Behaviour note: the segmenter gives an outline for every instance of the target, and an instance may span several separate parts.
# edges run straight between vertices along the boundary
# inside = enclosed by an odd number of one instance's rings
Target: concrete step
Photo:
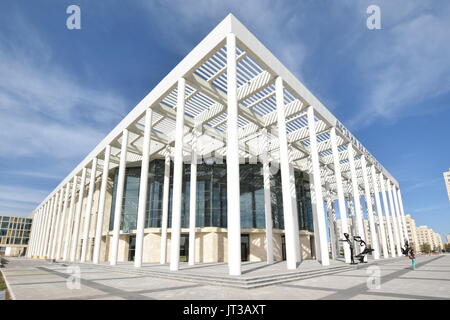
[[[144,269],[132,269],[128,267],[120,266],[97,265],[91,264],[89,266],[98,268],[110,271],[133,275],[146,275],[161,278],[192,282],[208,284],[218,286],[224,286],[249,289],[267,286],[294,281],[325,275],[347,271],[355,269],[355,266],[344,265],[344,266],[327,267],[320,269],[305,270],[274,274],[249,277],[242,276],[238,277],[220,276],[213,275],[186,273],[181,271],[175,272],[168,272]]]

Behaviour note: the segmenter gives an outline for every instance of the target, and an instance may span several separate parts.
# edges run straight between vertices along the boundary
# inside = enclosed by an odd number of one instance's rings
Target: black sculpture
[[[354,236],[354,240],[358,242],[359,242],[361,247],[365,247],[364,248],[358,255],[354,256],[359,259],[360,263],[368,263],[364,261],[365,256],[369,253],[374,251],[375,250],[367,246],[366,242],[359,236]]]
[[[351,259],[351,264],[357,264],[354,260],[354,251],[353,244],[348,233],[344,233],[345,240],[341,240],[339,241],[347,242],[349,244]]]
[[[411,246],[410,248],[409,243],[406,239],[405,242],[405,248],[401,248],[402,254],[404,254],[407,258],[409,255],[410,250],[411,252]]]

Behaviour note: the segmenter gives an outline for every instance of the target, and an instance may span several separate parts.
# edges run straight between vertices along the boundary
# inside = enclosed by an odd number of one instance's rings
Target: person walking
[[[411,261],[412,266],[412,270],[415,270],[416,266],[416,259],[414,250],[412,246],[411,247],[409,250],[408,256]]]

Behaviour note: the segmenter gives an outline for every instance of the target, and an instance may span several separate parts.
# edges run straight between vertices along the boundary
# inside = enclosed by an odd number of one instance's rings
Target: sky
[[[129,1],[1,0],[0,5],[0,215],[27,216],[60,182],[176,64],[228,14],[232,13],[296,75],[305,85],[366,147],[400,183],[406,215],[411,214],[419,225],[426,225],[443,236],[450,233],[450,203],[447,196],[442,173],[450,168],[450,2],[446,0],[369,0],[235,1],[195,0]],[[81,30],[70,30],[66,27],[67,7],[74,4],[81,8]],[[369,30],[366,24],[369,5],[378,5],[381,13],[381,30]]]

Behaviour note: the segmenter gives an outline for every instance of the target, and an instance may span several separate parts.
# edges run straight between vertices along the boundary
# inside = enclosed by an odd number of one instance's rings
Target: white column
[[[397,219],[394,206],[392,195],[392,189],[390,180],[388,178],[387,183],[387,192],[390,206],[390,210],[392,218],[392,223],[394,231],[394,239],[397,250],[397,254],[400,256],[402,255],[401,248],[401,242],[399,230],[397,222]]]
[[[240,188],[239,155],[238,112],[237,86],[236,53],[236,36],[231,33],[227,35],[226,43],[227,47],[227,142],[226,156],[227,180],[227,219],[228,241],[228,266],[230,275],[241,275],[241,240],[240,207]]]
[[[178,81],[177,106],[175,139],[174,160],[174,167],[172,211],[171,242],[171,248],[170,271],[177,271],[179,268],[180,240],[181,226],[182,194],[183,172],[183,155],[184,133],[184,116],[185,94],[185,79],[181,77]]]
[[[371,243],[373,251],[373,258],[377,261],[380,257],[380,252],[377,233],[377,229],[375,225],[372,203],[370,188],[368,177],[366,158],[363,154],[361,157],[361,164],[363,176],[364,186],[365,192],[366,208],[368,216],[369,221],[369,225],[371,237]]]
[[[377,176],[375,170],[375,166],[371,164],[371,171],[372,183],[374,191],[376,210],[378,217],[380,228],[381,239],[383,256],[384,258],[388,258],[389,256],[387,247],[386,234],[384,226],[384,221],[379,194],[379,192],[377,180]]]
[[[308,125],[310,142],[311,162],[314,181],[314,191],[317,219],[317,225],[319,234],[314,236],[318,236],[320,249],[321,264],[325,266],[329,265],[329,258],[325,219],[324,208],[324,203],[322,191],[321,171],[320,169],[319,156],[317,146],[317,142],[315,124],[314,110],[312,106],[309,106],[307,110]]]
[[[397,191],[399,206],[400,204],[400,208],[402,219],[403,224],[405,232],[405,236],[406,240],[410,241],[408,234],[406,219],[404,211],[403,202],[402,200],[400,188],[399,187]]]
[[[360,195],[357,178],[355,165],[354,154],[354,150],[351,142],[348,146],[348,155],[351,174],[352,185],[353,197],[353,205],[355,213],[356,219],[356,230],[357,234],[356,235],[361,237],[361,239],[366,240],[364,231],[362,215],[361,208]],[[359,252],[359,246],[355,246],[357,247],[357,252]]]
[[[42,212],[41,209],[38,209],[37,213],[35,216],[36,219],[33,218],[33,230],[34,228],[33,235],[33,247],[31,253],[31,257],[35,257],[36,256],[37,248],[39,242],[39,238],[40,234],[42,217],[41,212]]]
[[[103,169],[102,176],[102,180],[100,189],[99,200],[98,215],[97,220],[94,246],[93,263],[98,265],[100,258],[100,253],[102,236],[103,224],[105,209],[105,204],[107,187],[108,183],[109,167],[111,148],[108,144],[105,148],[104,155]]]
[[[386,222],[388,234],[390,249],[392,257],[396,257],[395,242],[393,229],[391,223],[390,213],[388,201],[386,195],[385,181],[383,175],[380,171],[379,177],[381,189],[381,193],[383,201],[383,205],[386,217]]]
[[[52,216],[52,211],[54,198],[52,196],[52,198],[48,200],[45,218],[46,221],[45,226],[44,232],[43,243],[41,251],[41,256],[48,258],[47,254],[48,242],[51,226]]]
[[[90,227],[90,223],[92,211],[93,197],[95,186],[96,175],[97,167],[97,157],[93,157],[92,164],[90,174],[89,188],[86,207],[86,210],[84,214],[84,220],[83,241],[82,245],[80,262],[84,263],[86,261],[87,251],[89,248],[90,241],[89,240]]]
[[[51,249],[51,244],[53,235],[55,220],[55,215],[58,199],[58,192],[55,192],[54,196],[52,198],[52,202],[50,210],[50,220],[48,232],[46,249],[45,252],[45,256],[49,259],[50,259]]]
[[[121,150],[117,183],[115,204],[114,219],[114,224],[113,231],[112,242],[110,250],[110,265],[117,265],[118,254],[119,238],[121,224],[122,212],[122,208],[124,188],[126,168],[127,151],[128,141],[128,129],[124,129],[122,135]]]
[[[53,197],[49,199],[46,205],[45,214],[45,225],[44,227],[42,240],[40,252],[40,256],[47,258],[46,254],[48,242],[48,236],[50,228],[51,220],[51,209],[53,201]]]
[[[65,193],[62,211],[60,225],[59,224],[58,240],[55,257],[56,259],[60,259],[61,258],[63,243],[63,237],[65,224],[67,223],[66,220],[67,211],[69,194],[70,186],[70,180],[66,185]]]
[[[59,192],[59,198],[58,205],[56,213],[56,217],[55,230],[53,234],[52,247],[50,257],[51,259],[55,259],[57,245],[59,233],[59,227],[61,222],[63,198],[64,191],[64,187],[62,187]]]
[[[405,236],[405,232],[406,230],[404,228],[400,210],[399,207],[397,195],[396,188],[395,184],[392,185],[392,191],[394,204],[395,212],[396,210],[397,223],[398,225],[401,245],[402,247],[406,238]]]
[[[266,246],[267,264],[273,264],[273,233],[272,208],[270,182],[271,175],[270,171],[269,162],[268,147],[268,143],[267,130],[263,128],[262,135],[262,151],[263,173],[264,191],[265,213],[266,239]]]
[[[336,243],[336,235],[334,232],[333,208],[331,196],[328,192],[326,199],[327,216],[328,220],[329,231],[330,237],[330,241],[331,255],[333,260],[336,260],[337,256]]]
[[[160,261],[161,264],[165,264],[166,262],[167,233],[168,218],[169,198],[170,176],[170,156],[166,154],[165,161],[164,181],[163,190],[163,194],[162,215],[161,228]]]
[[[50,206],[49,217],[49,224],[47,236],[46,242],[47,240],[46,247],[44,253],[44,255],[48,258],[50,258],[51,248],[51,243],[54,229],[55,219],[55,215],[57,204],[58,197],[58,193],[56,192],[52,198],[51,207]]]
[[[338,200],[339,213],[341,221],[341,229],[342,233],[349,233],[347,215],[347,211],[345,203],[345,198],[343,189],[343,185],[341,169],[338,150],[337,146],[336,135],[336,128],[332,127],[330,130],[330,137],[332,150],[334,170],[335,175]],[[345,240],[343,243],[345,263],[351,263],[350,249],[348,244]],[[344,239],[343,234],[338,236],[338,240]]]
[[[294,215],[297,212],[294,212],[292,197],[295,196],[295,185],[291,185],[291,175],[289,163],[289,153],[287,135],[285,113],[283,79],[277,76],[275,85],[276,91],[276,97],[278,121],[278,125],[279,151],[282,187],[283,209],[285,235],[286,247],[286,253],[287,269],[296,269],[298,256],[297,251],[298,246],[295,242],[299,242],[299,231],[295,230]]]
[[[72,187],[71,198],[70,203],[69,214],[66,225],[66,229],[64,245],[63,260],[66,261],[69,259],[70,249],[70,243],[71,239],[73,222],[74,214],[74,208],[76,192],[77,184],[77,176],[76,174],[73,178]]]
[[[40,213],[41,212],[39,208],[33,217],[32,230],[31,250],[29,252],[30,257],[32,257],[36,256],[35,251],[36,253],[36,245],[38,241],[40,226],[40,222],[41,218]]]
[[[196,232],[195,234],[196,223],[197,201],[197,140],[199,133],[199,129],[197,125],[193,128],[192,135],[193,135],[192,142],[191,168],[190,181],[190,199],[189,222],[189,257],[188,261],[189,265],[195,265],[195,250],[196,252],[195,240]]]
[[[295,179],[294,162],[292,158],[292,154],[290,151],[288,155],[289,157],[289,170],[290,184],[292,188],[291,199],[292,204],[293,220],[293,228],[295,236],[296,236],[294,244],[295,244],[296,259],[297,263],[302,261],[302,256],[300,242],[300,234],[298,217],[298,213],[296,189]]]
[[[32,228],[30,236],[30,249],[28,252],[28,256],[31,257],[35,256],[36,245],[38,236],[39,229],[40,223],[39,225],[40,217],[40,209],[38,209],[35,213],[33,217]]]
[[[136,233],[136,241],[134,265],[136,267],[142,267],[143,251],[144,237],[145,219],[147,204],[147,196],[149,168],[149,160],[151,137],[152,113],[152,109],[148,108],[145,113],[145,117],[142,158],[141,165],[140,184],[138,206],[138,211]]]
[[[318,237],[319,231],[318,224],[316,199],[315,194],[314,180],[314,176],[312,172],[312,168],[310,168],[309,177],[310,185],[311,203],[312,207],[313,225],[314,241],[314,245],[315,259],[318,261],[322,261],[321,254],[319,236]]]
[[[74,262],[77,257],[77,252],[80,235],[79,237],[81,214],[81,213],[84,196],[86,176],[86,172],[87,170],[85,166],[82,170],[82,172],[79,190],[77,206],[76,205],[76,210],[74,222],[74,228],[72,236],[71,247],[70,261]]]

